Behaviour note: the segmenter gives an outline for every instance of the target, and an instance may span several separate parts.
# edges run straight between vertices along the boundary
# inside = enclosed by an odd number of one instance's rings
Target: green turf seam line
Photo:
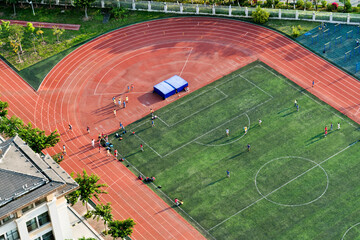
[[[313,169],[328,161],[329,160],[345,151],[360,141],[358,140],[344,148],[336,153],[317,164],[300,174],[282,185],[269,193],[260,198],[244,208],[237,212],[221,222],[207,230],[210,231],[218,227],[226,222],[235,216],[239,214],[248,208],[252,206],[258,202],[264,199],[265,199],[272,194],[276,192],[287,185],[300,177],[304,175]]]

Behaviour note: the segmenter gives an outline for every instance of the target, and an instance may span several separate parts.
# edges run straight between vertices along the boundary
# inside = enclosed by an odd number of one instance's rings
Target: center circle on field
[[[327,173],[325,169],[320,165],[314,161],[306,158],[295,156],[284,156],[286,157],[281,157],[273,159],[266,163],[261,167],[260,168],[256,174],[255,179],[255,186],[259,194],[268,201],[275,204],[282,206],[294,207],[298,206],[302,206],[310,204],[316,201],[322,197],[326,192],[328,188],[329,182],[329,178]],[[295,204],[287,203],[281,203],[270,199],[269,197],[271,194],[276,192],[281,189],[281,188],[294,181],[296,181],[297,178],[302,176],[310,171],[318,166],[324,173],[326,177],[326,185],[323,192],[312,200],[307,202]],[[303,160],[311,163],[315,165],[298,176],[294,176],[291,180],[275,189],[271,192],[267,194],[263,194],[260,190],[258,186],[257,179],[259,175],[259,174],[264,168],[270,164],[281,160],[290,159],[290,158]]]
[[[231,144],[238,141],[245,136],[245,133],[243,134],[234,140],[232,141],[221,144],[210,144],[202,143],[197,140],[194,142],[200,145],[211,147],[223,146]],[[243,114],[247,117],[248,121],[248,129],[250,129],[250,120],[249,116],[245,113]],[[205,135],[208,133],[204,134]],[[200,136],[199,138],[201,138]]]

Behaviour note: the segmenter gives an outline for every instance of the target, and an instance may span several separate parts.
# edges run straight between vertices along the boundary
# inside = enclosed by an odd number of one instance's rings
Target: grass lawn
[[[128,131],[121,142],[112,135],[109,139],[130,164],[130,169],[138,176],[140,171],[144,176],[156,176],[156,184],[162,186],[161,190],[149,185],[166,201],[204,234],[207,238],[227,239],[340,239],[348,228],[359,222],[360,204],[358,200],[360,193],[359,180],[360,160],[359,126],[327,105],[314,98],[287,79],[281,76],[261,62],[255,62],[226,76],[219,80],[182,98],[155,112],[158,117],[153,128],[150,117],[143,118],[126,127]],[[184,203],[181,207],[186,213],[177,208],[171,200],[175,198],[183,199]],[[359,227],[355,227],[346,235],[358,234]],[[299,113],[293,105],[296,98],[300,106]],[[324,126],[329,128],[328,136],[324,137]],[[224,132],[227,127],[231,131],[228,138]],[[248,133],[244,134],[243,126],[249,127]],[[226,170],[230,170],[231,178],[226,177]],[[140,151],[140,144],[144,144],[144,152]],[[337,130],[338,121],[341,125],[341,130]],[[247,144],[251,144],[251,152],[247,148]],[[332,122],[335,129],[329,130]],[[263,125],[257,124],[260,118]]]

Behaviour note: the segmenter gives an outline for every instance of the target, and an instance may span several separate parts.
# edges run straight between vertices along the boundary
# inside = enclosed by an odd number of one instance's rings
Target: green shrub
[[[297,37],[300,35],[300,29],[299,31],[298,27],[294,26],[290,27],[292,28],[292,32],[291,35],[296,38]]]
[[[284,2],[280,2],[274,7],[279,8],[283,8],[284,4]]]
[[[258,6],[254,12],[252,14],[253,20],[254,22],[263,24],[263,23],[267,22],[270,14],[263,9],[262,10],[260,6]]]
[[[299,9],[300,8],[304,7],[304,1],[302,0],[298,0],[296,3],[296,5]]]
[[[360,4],[358,4],[357,7],[360,7]]]
[[[128,15],[128,10],[122,7],[118,8],[112,8],[110,12],[114,18],[124,20]]]
[[[307,1],[306,4],[306,8],[307,10],[311,10],[313,6],[313,5],[311,1]]]
[[[343,6],[339,6],[337,9],[338,12],[344,12],[344,7]]]
[[[346,0],[344,4],[344,10],[347,12],[351,12],[352,10],[352,6],[350,0]]]
[[[327,5],[327,1],[323,0],[322,2],[321,0],[321,4],[322,8],[325,8]]]
[[[353,8],[353,12],[360,12],[360,7],[353,7],[352,10]]]
[[[326,7],[327,9],[327,11],[332,11],[333,9],[333,7],[331,3],[328,3]]]

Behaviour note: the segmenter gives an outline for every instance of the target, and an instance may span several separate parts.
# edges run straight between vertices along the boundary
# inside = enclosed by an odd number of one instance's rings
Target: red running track
[[[40,22],[26,21],[14,20],[10,20],[0,19],[0,21],[10,21],[10,24],[17,24],[19,25],[26,26],[28,22],[30,22],[32,23],[34,27],[49,28],[51,29],[52,28],[55,26],[66,30],[79,30],[79,29],[81,25],[75,24],[66,24],[56,23]]]
[[[175,100],[174,98],[164,101],[152,93],[152,85],[176,74],[180,75],[189,82],[191,90],[196,90],[253,61],[259,59],[313,94],[360,124],[360,82],[321,58],[289,39],[274,31],[255,25],[233,20],[204,17],[186,17],[151,21],[130,26],[104,35],[80,47],[57,64],[47,76],[36,93],[3,62],[0,67],[1,74],[0,81],[2,99],[9,102],[11,113],[33,123],[38,127],[49,131],[57,128],[61,134],[61,142],[53,149],[47,150],[51,154],[61,151],[63,143],[67,146],[68,157],[61,165],[69,172],[78,172],[83,168],[100,176],[109,186],[109,194],[102,196],[102,201],[112,202],[115,218],[121,219],[131,217],[138,223],[133,234],[134,239],[199,239],[203,238],[198,232],[151,190],[142,183],[123,165],[92,148],[90,142],[101,132],[108,133],[118,129],[119,121],[126,125],[149,114],[149,108],[158,109]],[[114,104],[111,99],[114,95],[123,97],[127,94],[129,101],[126,108],[117,108],[117,117],[113,113]],[[133,84],[135,86],[132,92],[126,94],[127,86]],[[67,131],[68,123],[73,124],[73,131]],[[87,135],[86,126],[90,126],[91,133]],[[317,85],[311,89],[311,84],[314,79]]]

